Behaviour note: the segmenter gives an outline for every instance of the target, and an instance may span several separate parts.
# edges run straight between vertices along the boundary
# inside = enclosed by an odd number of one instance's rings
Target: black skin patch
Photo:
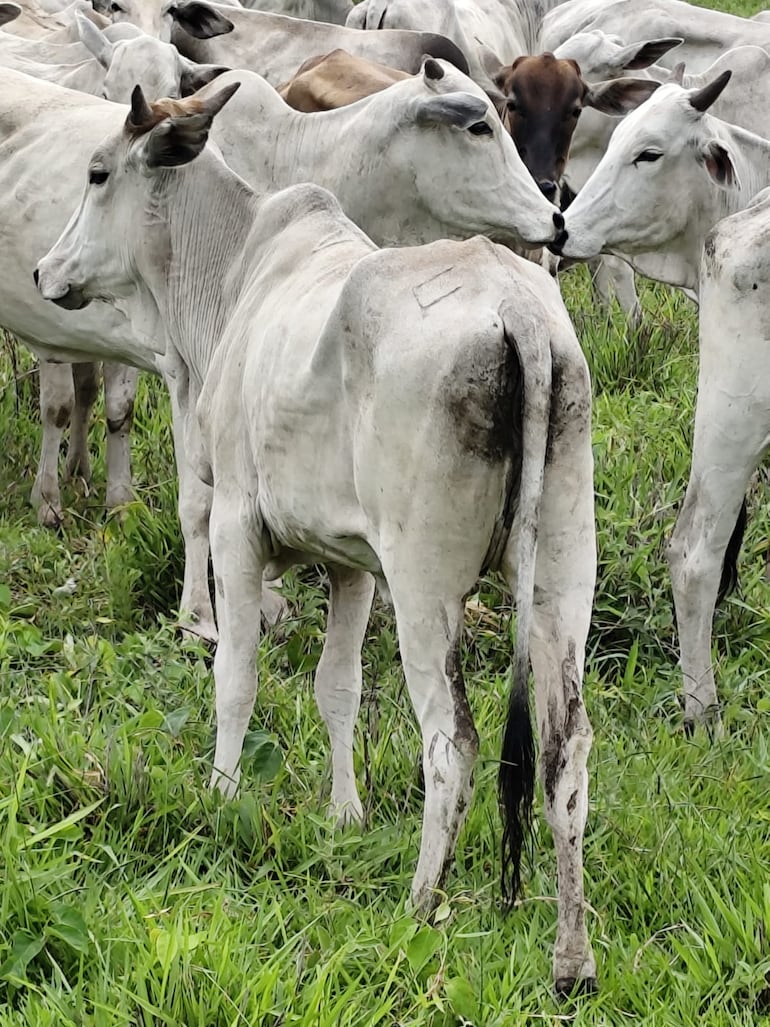
[[[547,737],[543,750],[543,781],[545,794],[550,805],[554,805],[557,782],[566,765],[566,749],[565,744],[574,734],[577,724],[577,719],[581,704],[579,678],[577,669],[574,639],[569,641],[568,656],[562,663],[563,711],[563,722],[559,723],[559,705],[555,696],[549,698],[547,706]],[[576,791],[570,798],[570,802],[577,799]]]
[[[467,698],[462,669],[460,646],[460,637],[459,633],[451,644],[447,653],[445,664],[445,672],[448,679],[454,707],[455,733],[454,743],[459,747],[460,743],[469,743],[474,750],[478,751],[478,738],[469,704]]]
[[[471,454],[491,464],[497,464],[506,459],[513,459],[515,471],[515,492],[517,493],[521,473],[522,449],[523,378],[515,350],[505,342],[501,332],[498,355],[469,350],[462,360],[453,368],[447,391],[447,411],[461,447]]]

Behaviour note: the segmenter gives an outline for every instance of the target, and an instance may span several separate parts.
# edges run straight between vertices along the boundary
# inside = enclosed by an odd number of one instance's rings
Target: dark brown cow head
[[[512,65],[500,68],[493,79],[503,98],[498,104],[499,113],[514,141],[525,165],[545,196],[553,202],[568,158],[571,141],[582,109],[589,106],[608,114],[622,115],[642,103],[658,86],[657,82],[641,79],[617,79],[591,87],[583,80],[579,65],[573,59],[557,59],[550,53],[534,56],[521,56]]]

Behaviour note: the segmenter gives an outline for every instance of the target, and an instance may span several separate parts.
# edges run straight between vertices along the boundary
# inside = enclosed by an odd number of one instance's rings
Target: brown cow
[[[497,104],[498,112],[511,135],[528,170],[546,197],[554,202],[565,167],[574,131],[583,108],[592,107],[606,114],[622,115],[638,106],[657,88],[658,83],[640,79],[617,79],[591,86],[583,80],[579,65],[573,59],[557,59],[550,52],[539,55],[518,57],[512,65],[500,68],[493,80],[503,95],[503,101]]]
[[[395,82],[411,76],[406,73],[363,58],[354,56],[341,49],[337,49],[328,54],[311,58],[302,65],[292,79],[279,88],[278,92],[289,106],[299,111],[308,113],[337,109],[384,89]]]

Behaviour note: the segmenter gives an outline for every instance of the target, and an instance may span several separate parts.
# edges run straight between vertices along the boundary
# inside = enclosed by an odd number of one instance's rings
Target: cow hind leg
[[[353,742],[355,725],[359,709],[362,684],[361,649],[374,593],[374,580],[370,574],[329,564],[330,594],[326,640],[316,672],[314,686],[317,703],[329,734],[332,752],[332,789],[330,811],[340,825],[363,821],[363,811],[356,785],[353,761]]]
[[[642,322],[642,312],[635,286],[634,273],[629,264],[619,258],[604,256],[587,262],[592,276],[592,284],[602,306],[608,313],[611,308],[612,298],[616,299],[624,314],[629,327],[637,330]]]
[[[87,487],[91,481],[91,468],[88,444],[88,438],[92,409],[97,397],[99,385],[99,365],[95,363],[76,363],[71,367],[74,390],[74,405],[70,421],[69,443],[65,468],[67,477],[71,480],[81,482]]]
[[[256,697],[256,657],[260,631],[260,606],[264,561],[259,549],[259,540],[248,530],[247,521],[241,514],[240,497],[235,493],[215,489],[210,520],[211,549],[215,580],[219,640],[214,661],[214,673],[216,693],[217,732],[213,771],[210,786],[229,797],[236,793],[240,775],[240,761],[244,739]]]
[[[420,855],[411,891],[412,903],[417,910],[427,914],[439,901],[441,889],[472,797],[472,774],[478,751],[478,738],[466,695],[461,666],[460,649],[464,613],[463,592],[455,593],[430,588],[427,579],[419,580],[412,565],[402,563],[399,569],[383,567],[394,605],[401,653],[408,689],[422,734],[425,793]]]
[[[63,518],[58,473],[58,461],[63,431],[70,421],[74,404],[73,365],[64,363],[54,363],[40,359],[39,365],[40,387],[40,407],[42,427],[42,445],[36,476],[31,495],[31,503],[36,510],[39,523],[44,526],[54,528],[59,526]]]
[[[130,437],[139,373],[135,368],[113,363],[104,363],[105,404],[107,427],[107,476],[106,507],[110,509],[129,503],[134,499],[131,473],[130,452]]]
[[[558,995],[596,989],[596,966],[586,928],[583,874],[583,839],[588,807],[588,781],[587,762],[593,736],[582,696],[583,665],[596,575],[596,549],[594,519],[589,387],[583,359],[578,355],[577,365],[562,363],[552,405],[549,455],[545,466],[538,528],[530,654],[535,687],[535,703],[545,815],[554,839],[558,879],[558,926],[553,961],[554,986]],[[515,595],[517,546],[515,534],[509,540],[502,563],[502,571]]]

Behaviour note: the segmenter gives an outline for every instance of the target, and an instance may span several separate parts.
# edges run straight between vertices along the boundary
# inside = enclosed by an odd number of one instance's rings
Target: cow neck
[[[167,262],[151,262],[145,275],[170,341],[199,385],[204,381],[210,363],[238,296],[248,262],[244,257],[244,248],[258,208],[258,199],[248,186],[213,154],[205,153],[190,166],[165,172],[160,180],[157,213],[167,225],[169,250]]]

